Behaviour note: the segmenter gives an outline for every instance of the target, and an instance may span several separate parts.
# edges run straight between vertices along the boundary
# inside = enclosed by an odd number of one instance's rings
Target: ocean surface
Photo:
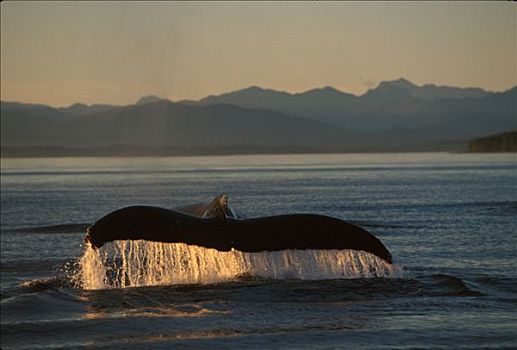
[[[414,349],[517,348],[517,154],[468,154],[420,153],[416,154],[355,154],[201,157],[1,159],[1,349],[172,349],[284,348],[297,349]],[[396,262],[391,269],[374,272],[361,257],[355,265],[348,265],[351,252],[279,252],[246,258],[253,269],[243,269],[238,256],[195,247],[131,242],[108,244],[103,257],[82,244],[86,227],[104,214],[124,206],[142,204],[172,208],[209,200],[222,192],[228,194],[231,206],[250,217],[290,213],[316,213],[332,216],[358,224],[379,238],[390,250]],[[150,278],[150,263],[154,273],[159,269],[159,278]],[[339,266],[353,266],[348,271],[339,271]],[[260,273],[265,266],[275,274]],[[146,255],[146,267],[137,254]],[[101,264],[112,264],[108,272]]]

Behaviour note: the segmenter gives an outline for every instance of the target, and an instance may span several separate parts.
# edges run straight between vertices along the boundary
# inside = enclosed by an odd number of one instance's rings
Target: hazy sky
[[[488,3],[470,2],[402,3],[286,2],[210,2],[202,3],[180,2],[112,3],[90,2],[13,2],[3,1],[1,5],[1,100],[65,105],[75,102],[129,104],[144,95],[154,94],[175,100],[188,98],[193,99],[254,85],[293,92],[329,85],[359,95],[380,81],[404,77],[418,84],[433,83],[441,85],[474,86],[500,91],[517,84],[517,5],[507,2]]]

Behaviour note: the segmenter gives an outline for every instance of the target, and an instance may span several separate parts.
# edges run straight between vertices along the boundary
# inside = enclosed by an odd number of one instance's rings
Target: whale
[[[100,248],[106,243],[118,240],[143,240],[167,243],[182,243],[224,251],[237,250],[243,252],[254,252],[292,250],[322,250],[347,249],[368,252],[392,264],[392,255],[379,239],[362,228],[343,220],[328,216],[315,214],[291,214],[240,219],[235,217],[228,208],[227,198],[217,198],[211,204],[219,208],[215,211],[209,204],[208,211],[198,206],[176,210],[153,206],[129,206],[114,211],[103,216],[87,228],[85,240],[94,248]]]

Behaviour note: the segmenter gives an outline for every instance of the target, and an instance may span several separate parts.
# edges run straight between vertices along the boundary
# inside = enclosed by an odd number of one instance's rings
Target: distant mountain
[[[241,147],[258,150],[265,149],[280,151],[302,149],[322,150],[353,146],[358,139],[342,130],[322,123],[275,112],[244,108],[232,105],[192,106],[160,100],[161,101],[113,108],[107,111],[83,116],[65,116],[59,121],[41,117],[36,113],[25,113],[22,106],[18,111],[2,103],[1,124],[1,132],[2,152],[16,148],[28,148],[44,147],[62,151],[67,148],[79,150],[92,149],[130,149],[134,152],[167,153],[179,149],[202,149],[206,152],[213,148],[216,154],[221,147],[239,154]],[[63,112],[54,109],[56,116]]]
[[[254,108],[258,108],[289,109],[299,108],[301,110],[302,105],[312,107],[311,110],[316,110],[314,103],[318,104],[317,110],[342,110],[346,107],[353,107],[354,103],[360,103],[360,99],[373,96],[394,97],[411,97],[419,99],[464,98],[482,98],[490,93],[480,88],[461,88],[429,84],[421,86],[416,85],[402,78],[397,80],[380,82],[376,88],[368,90],[363,96],[357,96],[343,92],[329,86],[310,90],[305,92],[293,94],[255,86],[219,95],[212,95],[199,100],[199,104],[210,104],[227,103]]]
[[[100,112],[108,111],[114,107],[113,105],[105,104],[98,104],[88,105],[81,103],[76,103],[67,107],[59,108],[62,112],[74,115],[85,115]]]
[[[329,87],[311,90],[303,93],[292,94],[253,86],[248,88],[216,96],[211,96],[201,99],[197,103],[201,105],[209,105],[222,103],[235,105],[250,108],[271,110],[292,115],[296,115],[313,119],[316,114],[321,116],[321,121],[325,122],[328,118],[324,117],[330,115],[340,114],[347,108],[349,104],[354,103],[355,99],[353,95],[344,93]]]
[[[154,95],[150,95],[142,97],[137,101],[137,103],[135,104],[139,105],[148,103],[152,103],[160,101],[168,101],[167,99],[161,98]]]
[[[418,86],[404,79],[381,83],[361,96],[345,93],[331,87],[325,87],[294,94],[262,88],[256,86],[195,101],[174,102],[154,96],[143,97],[136,104],[125,106],[75,104],[64,108],[54,108],[44,105],[1,102],[1,139],[2,155],[117,154],[205,154],[246,153],[401,151],[466,150],[470,139],[517,128],[517,87],[503,92],[494,93],[475,88],[442,87],[433,85]]]
[[[417,138],[422,138],[429,141],[441,139],[461,139],[500,131],[515,127],[517,123],[516,103],[517,99],[516,88],[500,93],[493,93],[477,88],[460,88],[430,85],[418,86],[404,79],[379,83],[377,87],[360,96],[351,95],[329,87],[311,90],[303,93],[292,94],[253,87],[199,100],[198,104],[205,105],[226,103],[253,108],[265,109],[302,117],[341,127],[350,131],[372,133],[391,133],[395,138],[398,130],[406,130]],[[401,142],[406,139],[406,135],[400,134]]]
[[[24,103],[1,101],[1,118],[5,115],[10,115],[14,114],[18,116],[18,118],[30,118],[30,116],[34,116],[41,120],[62,121],[68,118],[69,115],[65,112],[55,108],[46,105],[38,104],[24,104]]]
[[[376,89],[377,90],[391,89],[394,88],[403,90],[408,92],[412,97],[424,99],[456,98],[466,98],[470,97],[475,98],[485,97],[489,92],[479,88],[463,88],[444,86],[437,86],[433,84],[428,84],[421,86],[416,85],[405,79],[401,78],[397,80],[381,82]]]
[[[108,104],[95,104],[89,105],[82,103],[75,103],[67,107],[57,108],[62,112],[73,115],[78,116],[93,114],[101,112],[105,112],[117,106],[112,105]],[[148,95],[150,96],[145,96],[139,99],[136,104],[140,104],[151,103],[164,100],[165,101],[167,100],[153,95]]]

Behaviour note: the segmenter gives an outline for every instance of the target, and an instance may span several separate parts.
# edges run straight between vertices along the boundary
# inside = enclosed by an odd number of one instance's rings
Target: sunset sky
[[[63,2],[1,2],[1,100],[42,103],[61,107],[75,102],[129,104],[144,95],[154,94],[174,100],[193,99],[254,85],[293,92],[329,85],[348,92],[361,94],[381,81],[404,77],[418,84],[432,83],[465,87],[476,86],[495,91],[505,90],[517,84],[517,6],[509,2],[488,3],[446,2],[425,3],[263,2],[256,3],[238,2],[155,2],[137,3]]]

